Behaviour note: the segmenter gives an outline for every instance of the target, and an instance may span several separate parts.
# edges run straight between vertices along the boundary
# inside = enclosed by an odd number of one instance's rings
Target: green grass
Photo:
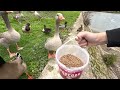
[[[117,56],[114,54],[106,54],[102,56],[103,60],[108,67],[114,64],[114,62],[118,61],[117,60]]]
[[[47,39],[48,38],[53,36],[55,31],[55,18],[54,18],[56,13],[59,12],[63,14],[65,18],[65,22],[66,20],[68,23],[68,28],[70,28],[76,20],[80,13],[79,11],[53,11],[49,12],[45,11],[40,12],[41,16],[43,16],[44,17],[40,20],[29,12],[24,11],[23,13],[25,17],[21,24],[17,22],[17,21],[12,18],[12,14],[9,14],[9,18],[12,26],[13,27],[21,34],[21,38],[19,42],[18,43],[19,46],[24,47],[24,49],[20,51],[19,51],[22,56],[24,60],[27,65],[27,69],[29,74],[30,74],[35,78],[37,78],[40,74],[49,60],[47,58],[47,51],[44,47],[44,45]],[[0,47],[0,56],[2,56],[6,61],[10,60],[8,53],[5,47],[1,46]],[[23,33],[21,29],[23,25],[24,25],[28,22],[30,22],[31,26],[31,33],[29,34]],[[43,26],[45,23],[47,26],[48,27],[52,28],[52,29],[51,33],[47,35],[42,32]],[[0,18],[0,33],[7,31],[4,23],[1,17]],[[11,44],[10,49],[13,52],[17,52],[16,50],[16,46]],[[68,33],[66,30],[65,32],[61,32],[61,36],[69,34]],[[26,75],[22,75],[20,79],[24,79],[28,77],[24,76]],[[64,23],[63,21],[62,23]]]

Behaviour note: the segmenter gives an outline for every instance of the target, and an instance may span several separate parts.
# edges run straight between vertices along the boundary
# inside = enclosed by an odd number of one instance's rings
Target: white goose
[[[55,53],[54,53],[62,44],[62,42],[59,36],[59,29],[60,21],[64,20],[65,19],[61,13],[57,13],[55,19],[56,17],[56,30],[54,36],[55,37],[48,38],[45,44],[45,47],[48,51],[48,58],[55,58]]]
[[[34,11],[34,15],[38,17],[40,19],[41,18],[40,14],[36,11]]]
[[[10,58],[16,55],[16,53],[11,53],[9,49],[9,46],[12,44],[16,43],[17,49],[18,50],[24,49],[22,48],[24,47],[19,47],[17,43],[20,39],[20,34],[13,28],[12,27],[10,24],[8,17],[8,13],[6,12],[2,13],[1,15],[5,23],[8,30],[8,31],[1,33],[0,34],[0,44],[7,48],[7,50],[9,54]]]

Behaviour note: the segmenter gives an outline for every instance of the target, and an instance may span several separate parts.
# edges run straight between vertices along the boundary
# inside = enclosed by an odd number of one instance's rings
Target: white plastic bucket
[[[88,52],[84,49],[77,45],[64,45],[60,47],[59,47],[56,52],[56,60],[59,67],[59,71],[61,76],[66,79],[76,79],[80,78],[81,75],[83,71],[87,66],[89,62],[89,56]],[[59,61],[60,59],[63,55],[68,55],[66,54],[71,54],[77,57],[81,60],[82,60],[83,64],[83,66],[74,68],[71,68],[71,69],[67,67]]]

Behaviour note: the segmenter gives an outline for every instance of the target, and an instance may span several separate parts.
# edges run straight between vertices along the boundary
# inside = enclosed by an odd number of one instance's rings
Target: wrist
[[[100,32],[102,33],[98,33],[97,38],[98,41],[97,41],[99,45],[103,44],[107,44],[107,37],[106,32]]]

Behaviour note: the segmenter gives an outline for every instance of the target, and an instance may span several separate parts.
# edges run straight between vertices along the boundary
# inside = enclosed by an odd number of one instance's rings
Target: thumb
[[[77,40],[78,38],[80,42],[81,40],[86,38],[87,32],[83,31],[85,32],[82,32],[78,33],[77,38],[78,36]]]
[[[79,39],[78,35],[77,37],[76,35],[75,40],[78,41]]]
[[[76,36],[75,39],[75,40],[79,42],[83,39],[80,37]]]

